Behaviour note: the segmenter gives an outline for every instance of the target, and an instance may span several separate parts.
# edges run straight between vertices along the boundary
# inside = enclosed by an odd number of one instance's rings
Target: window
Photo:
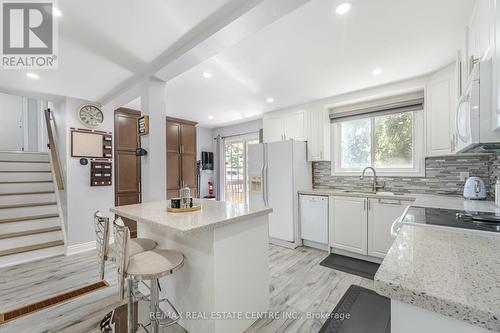
[[[409,111],[396,113],[386,113],[382,112],[353,117],[338,121],[332,123],[334,158],[332,170],[333,175],[346,175],[353,174],[358,175],[361,170],[368,166],[373,166],[380,175],[422,176],[424,171],[423,160],[424,139],[423,134],[423,111]]]

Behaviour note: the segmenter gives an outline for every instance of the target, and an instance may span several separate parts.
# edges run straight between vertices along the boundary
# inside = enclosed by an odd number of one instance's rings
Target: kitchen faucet
[[[366,170],[370,169],[373,173],[373,179],[372,192],[375,193],[376,193],[378,189],[384,188],[385,184],[382,183],[380,186],[377,181],[377,176],[376,172],[374,168],[370,166],[369,166],[365,168],[364,168],[360,177],[359,176],[360,180],[363,180],[365,175]]]

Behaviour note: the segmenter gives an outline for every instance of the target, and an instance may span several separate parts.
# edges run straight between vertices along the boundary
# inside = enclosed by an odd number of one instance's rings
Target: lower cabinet
[[[330,201],[330,247],[341,250],[357,254],[374,257],[384,258],[386,254],[393,242],[390,232],[391,226],[395,219],[402,215],[405,209],[411,202],[394,199],[388,199],[349,197],[340,197],[331,196]]]
[[[368,199],[368,255],[375,257],[384,258],[391,246],[394,240],[391,236],[390,230],[393,222],[403,214],[405,209],[410,203],[399,200],[377,199]]]
[[[330,215],[331,223],[330,233],[331,247],[359,254],[366,255],[367,251],[367,198],[335,197],[330,197]]]

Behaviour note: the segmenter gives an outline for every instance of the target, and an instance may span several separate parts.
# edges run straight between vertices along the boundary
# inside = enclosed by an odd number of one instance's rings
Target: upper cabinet
[[[308,110],[308,141],[307,139],[308,157],[309,161],[330,161],[330,122],[327,109]]]
[[[426,145],[427,156],[439,156],[443,155],[454,154],[456,146],[455,123],[455,112],[458,98],[457,87],[457,74],[455,65],[451,65],[432,75],[427,82],[425,95],[426,105]]]
[[[294,111],[276,112],[264,115],[263,122],[263,139],[265,143],[281,141],[292,139],[299,141],[307,141],[308,157],[308,161],[326,161],[330,160],[330,135],[328,113],[327,109],[318,109],[316,110],[302,110]]]
[[[307,141],[307,126],[306,111],[301,110],[292,112],[280,113],[265,115],[263,119],[263,128],[264,142],[271,142],[282,141],[292,139],[299,141]]]
[[[476,0],[471,18],[469,22],[467,34],[468,44],[467,54],[469,59],[467,59],[469,74],[473,61],[482,60],[488,59],[491,55],[494,47],[494,39],[495,33],[494,29],[495,23],[494,25],[495,0]]]

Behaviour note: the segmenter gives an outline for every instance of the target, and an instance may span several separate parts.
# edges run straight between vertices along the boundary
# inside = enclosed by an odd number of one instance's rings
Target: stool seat
[[[184,256],[180,252],[173,250],[155,249],[148,251],[142,252],[135,255],[131,255],[126,270],[126,275],[135,278],[148,280],[157,279],[164,276],[172,274],[176,270],[183,266]]]
[[[128,251],[129,256],[133,256],[142,252],[153,250],[157,247],[157,243],[153,240],[145,238],[136,238],[130,240],[129,245]],[[110,257],[116,257],[116,245],[117,244],[113,243],[109,245],[107,256]]]

